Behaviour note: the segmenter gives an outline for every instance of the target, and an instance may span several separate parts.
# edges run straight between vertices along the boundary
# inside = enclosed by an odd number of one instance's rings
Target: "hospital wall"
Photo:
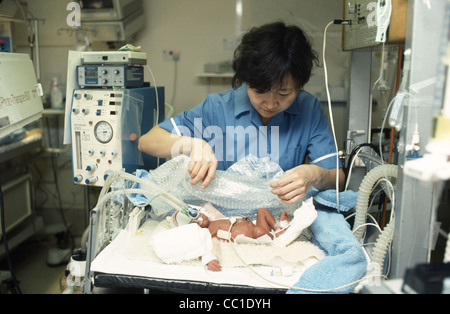
[[[174,80],[176,79],[176,92],[174,104],[177,113],[187,110],[202,102],[208,92],[222,92],[230,88],[232,80],[219,78],[210,80],[210,87],[206,78],[198,76],[203,72],[205,63],[213,63],[233,60],[233,48],[224,47],[224,40],[232,41],[238,39],[241,34],[252,27],[261,25],[265,23],[282,20],[290,24],[302,25],[312,38],[315,48],[321,56],[323,36],[323,31],[328,22],[341,15],[342,7],[340,1],[256,0],[244,0],[242,18],[236,14],[236,1],[206,0],[195,0],[173,1],[156,0],[144,2],[144,9],[148,17],[146,28],[137,34],[135,43],[142,46],[149,55],[149,63],[155,74],[158,84],[166,86],[168,98],[170,103],[174,92]],[[348,54],[340,52],[340,28],[336,27],[330,33],[330,43],[329,58],[334,67],[330,74],[332,87],[336,90],[340,87],[344,88],[347,71],[346,67]],[[174,62],[162,62],[162,51],[166,49],[181,50],[181,56],[177,66],[178,73],[176,78]],[[323,91],[324,81],[321,67],[307,89],[324,97]],[[322,10],[320,3],[327,3],[327,11]],[[342,95],[344,90],[338,90]]]
[[[292,24],[301,25],[311,36],[314,47],[322,59],[323,31],[328,22],[342,15],[342,1],[318,0],[243,0],[243,9],[241,19],[236,13],[236,0],[144,0],[146,26],[128,41],[137,46],[142,46],[142,51],[148,52],[148,63],[155,76],[157,84],[166,88],[166,101],[172,103],[176,114],[188,110],[201,103],[208,93],[223,92],[230,88],[231,80],[227,78],[217,78],[208,80],[198,74],[203,72],[205,63],[231,61],[233,54],[233,47],[224,46],[224,41],[233,42],[244,32],[252,27],[279,20]],[[49,92],[52,79],[56,76],[64,86],[67,75],[67,51],[77,49],[77,33],[70,30],[66,23],[67,14],[66,5],[71,1],[51,0],[33,0],[29,2],[29,11],[35,18],[40,19],[40,50],[41,80],[45,91]],[[329,29],[327,57],[331,90],[339,143],[342,149],[347,124],[345,99],[347,94],[350,53],[341,51],[341,29],[337,25]],[[63,200],[62,204],[68,218],[75,226],[76,233],[83,229],[86,218],[84,188],[72,185],[71,159],[69,154],[59,156],[57,163],[57,172]],[[58,203],[56,193],[48,193],[45,197],[38,193],[37,200],[49,224],[59,220],[59,215],[54,209]],[[52,161],[48,154],[35,161],[43,177],[42,184],[49,190],[54,190],[52,183],[53,174]],[[306,90],[317,96],[321,101],[326,102],[323,68],[318,67]],[[25,25],[16,24],[17,52],[30,52]],[[181,56],[177,63],[164,61],[162,51],[167,49],[180,50]],[[53,141],[62,145],[62,119],[59,128],[59,134],[52,133]],[[93,50],[109,50],[106,44],[93,42]],[[91,206],[95,201],[95,192],[91,191]],[[153,81],[146,69],[146,81]],[[78,32],[79,38],[84,39],[84,33]]]

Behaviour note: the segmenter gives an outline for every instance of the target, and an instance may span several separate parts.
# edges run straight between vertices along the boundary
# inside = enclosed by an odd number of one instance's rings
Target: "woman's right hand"
[[[190,156],[191,160],[188,167],[188,171],[191,177],[191,185],[195,186],[201,182],[201,188],[206,189],[210,184],[215,177],[216,169],[217,171],[218,162],[216,158],[213,150],[210,145],[203,140],[199,139],[193,138],[191,144],[191,149]]]
[[[177,136],[162,129],[158,125],[148,133],[139,139],[139,150],[147,154],[160,158],[173,158],[182,154],[189,155],[191,159],[188,169],[190,175],[192,179],[191,184],[194,186],[202,182],[202,189],[207,188],[214,179],[218,163],[213,150],[209,144],[202,139],[189,137]]]

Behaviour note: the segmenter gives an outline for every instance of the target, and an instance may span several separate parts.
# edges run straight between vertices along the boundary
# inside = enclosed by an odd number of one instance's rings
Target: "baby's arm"
[[[216,260],[211,261],[207,266],[209,271],[216,272],[221,272],[222,270],[222,268],[220,264],[219,260],[216,259]]]
[[[215,239],[213,239],[213,250],[202,257],[202,264],[206,266],[207,266],[208,270],[211,271],[216,272],[220,272],[222,269],[220,262],[217,256],[220,256],[220,249],[218,241]]]

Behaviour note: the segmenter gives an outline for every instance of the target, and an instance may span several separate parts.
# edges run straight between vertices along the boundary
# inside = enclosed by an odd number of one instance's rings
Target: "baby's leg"
[[[283,228],[280,227],[280,223],[276,221],[272,214],[269,210],[263,208],[258,210],[257,217],[256,226],[253,233],[255,239],[260,237],[266,234],[270,235],[272,239],[273,237],[271,233],[272,230],[277,232],[276,235],[277,237],[284,233],[286,230],[278,231]],[[280,222],[283,221],[289,222],[290,218],[286,211],[280,216]]]
[[[270,236],[271,239],[273,239],[273,237],[271,233],[262,227],[256,226],[254,226],[252,234],[252,238],[254,239],[258,239],[266,235]]]
[[[270,232],[271,230],[275,230],[276,224],[276,223],[275,219],[270,211],[264,208],[258,210],[257,215],[256,226],[262,228],[267,232]]]

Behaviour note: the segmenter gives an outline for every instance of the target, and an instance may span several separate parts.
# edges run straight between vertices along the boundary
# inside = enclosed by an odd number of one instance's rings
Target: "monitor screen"
[[[82,9],[86,10],[95,9],[113,9],[114,7],[113,0],[80,0],[80,2]]]

